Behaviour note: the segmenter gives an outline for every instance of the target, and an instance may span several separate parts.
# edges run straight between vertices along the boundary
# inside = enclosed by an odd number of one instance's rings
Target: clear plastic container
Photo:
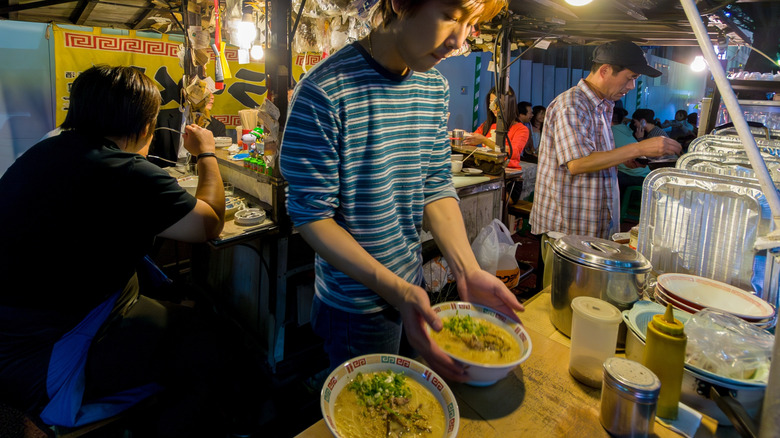
[[[603,300],[592,297],[581,296],[573,299],[571,305],[573,311],[571,335],[571,343],[569,371],[575,379],[586,385],[596,388],[601,388],[603,375],[603,364],[606,359],[614,356],[616,349],[619,325],[622,320],[621,312],[613,305]]]

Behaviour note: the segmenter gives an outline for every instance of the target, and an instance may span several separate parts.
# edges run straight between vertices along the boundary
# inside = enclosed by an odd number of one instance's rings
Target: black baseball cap
[[[661,76],[662,73],[649,65],[641,48],[632,42],[617,40],[599,45],[593,52],[593,63],[618,65],[627,68],[635,73],[646,75],[653,78]]]

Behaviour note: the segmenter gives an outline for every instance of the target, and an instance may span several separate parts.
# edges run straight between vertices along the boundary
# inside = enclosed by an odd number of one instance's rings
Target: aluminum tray
[[[675,167],[679,169],[701,172],[711,174],[748,178],[757,180],[749,159],[745,151],[743,150],[730,154],[718,154],[710,152],[689,152],[681,156],[676,162]],[[776,186],[780,186],[780,158],[762,153],[762,157]]]
[[[706,152],[722,154],[727,154],[736,153],[741,150],[744,151],[744,147],[740,137],[732,136],[706,135],[695,138],[689,145],[688,152]],[[756,139],[756,144],[761,152],[774,156],[780,156],[780,141],[776,140]]]
[[[673,168],[663,168],[651,172],[644,180],[637,250],[650,261],[656,273],[683,273],[702,276],[724,282],[752,292],[777,308],[778,302],[778,275],[780,264],[774,256],[767,257],[767,251],[757,251],[753,249],[757,237],[767,234],[773,227],[770,209],[757,182],[749,179],[710,174]]]
[[[773,129],[750,126],[749,128],[752,135],[756,137],[762,137],[766,139],[780,140],[780,129]],[[711,135],[722,136],[738,136],[736,128],[732,127],[727,127],[725,128],[717,129],[710,132]]]

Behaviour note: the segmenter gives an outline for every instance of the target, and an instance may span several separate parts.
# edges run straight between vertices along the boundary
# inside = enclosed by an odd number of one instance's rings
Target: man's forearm
[[[567,167],[572,175],[587,173],[591,173],[610,168],[640,156],[639,151],[635,144],[631,144],[609,151],[596,151],[585,157],[573,160],[567,163]]]

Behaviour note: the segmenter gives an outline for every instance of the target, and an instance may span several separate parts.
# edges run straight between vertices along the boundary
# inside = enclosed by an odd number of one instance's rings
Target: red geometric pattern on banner
[[[109,51],[121,51],[145,54],[155,56],[169,56],[174,57],[178,56],[178,50],[179,44],[160,41],[151,41],[129,38],[122,38],[110,37],[99,35],[89,35],[66,32],[64,34],[65,47],[87,49],[95,49]]]
[[[225,56],[228,61],[234,61],[234,62],[238,61],[238,49],[226,48],[225,51]],[[209,56],[212,61],[215,60],[216,57],[213,51],[209,51]]]
[[[295,59],[295,65],[301,65],[312,66],[316,64],[323,59],[322,53],[308,53],[306,54],[298,54]]]
[[[227,126],[236,126],[241,124],[241,121],[240,116],[236,115],[215,115],[214,118],[220,121]]]

